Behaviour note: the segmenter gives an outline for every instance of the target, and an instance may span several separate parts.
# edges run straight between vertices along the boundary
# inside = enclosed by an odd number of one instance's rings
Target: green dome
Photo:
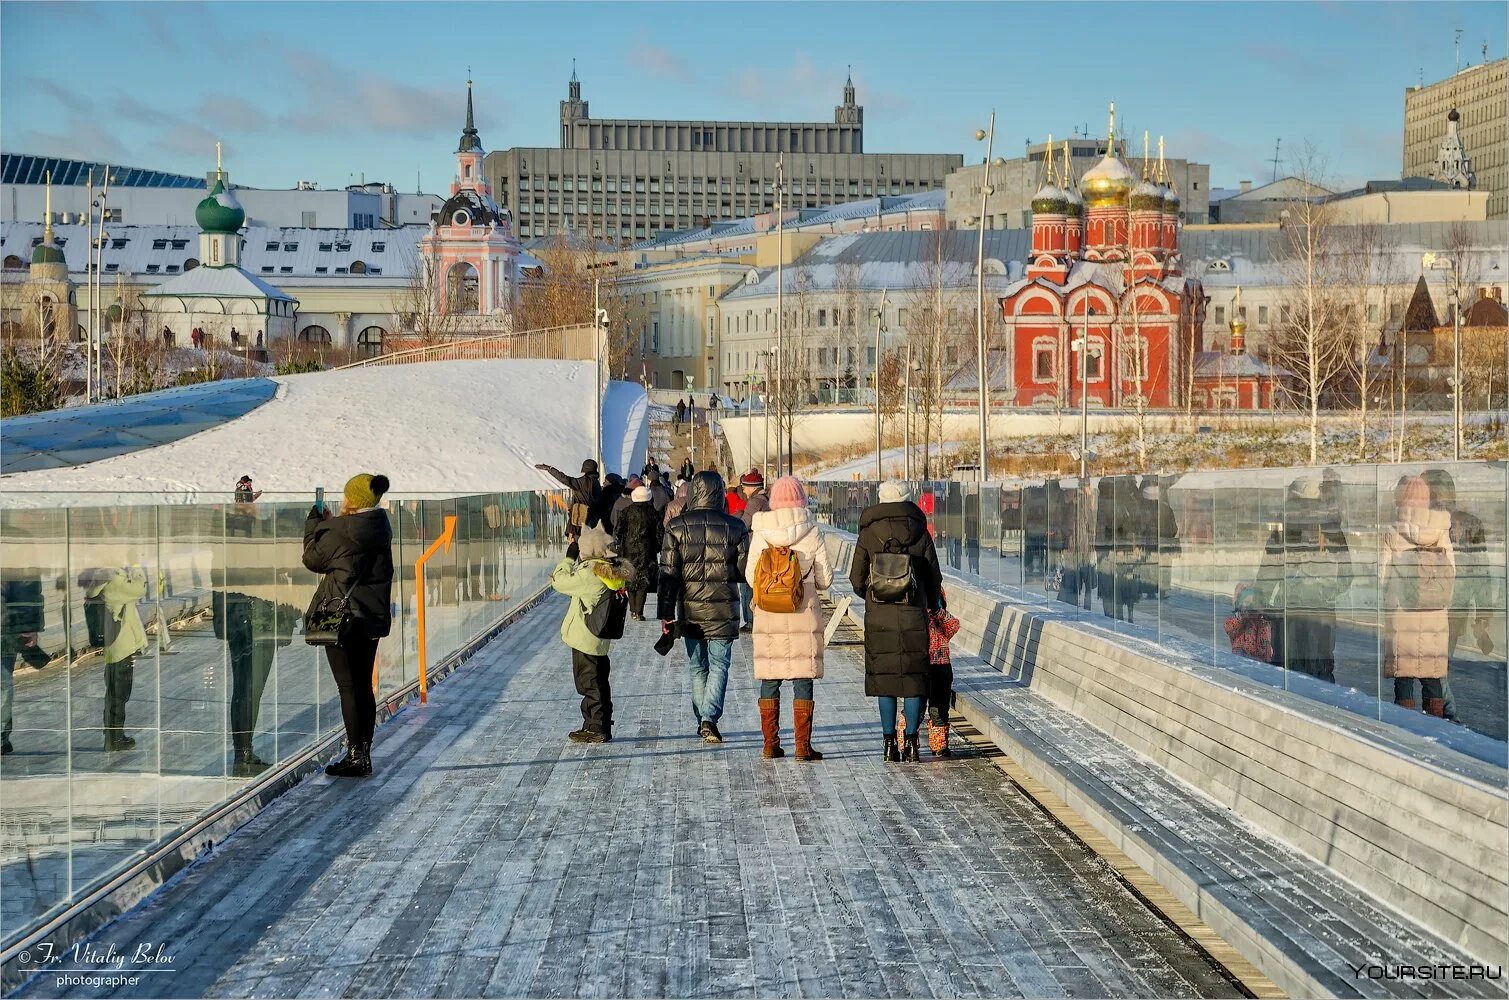
[[[1171,186],[1165,186],[1162,190],[1164,206],[1164,211],[1177,214],[1181,204],[1181,199]]]
[[[1084,207],[1082,197],[1075,191],[1070,189],[1065,192],[1065,214],[1070,218],[1078,218],[1082,217]]]
[[[1129,202],[1131,210],[1152,211],[1161,211],[1164,201],[1163,192],[1151,182],[1144,180],[1135,187],[1130,194]]]
[[[34,248],[31,255],[31,264],[61,264],[66,262],[63,250],[51,242],[44,242]]]
[[[1031,202],[1031,209],[1033,214],[1063,215],[1066,211],[1067,201],[1064,192],[1055,185],[1050,183],[1044,185],[1034,196]]]
[[[217,178],[214,186],[207,197],[199,202],[195,212],[196,222],[204,233],[221,234],[236,234],[245,223],[245,213],[232,192],[225,187],[222,179]]]

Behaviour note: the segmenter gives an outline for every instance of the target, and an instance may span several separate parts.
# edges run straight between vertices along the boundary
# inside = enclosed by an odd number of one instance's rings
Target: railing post
[[[457,519],[456,515],[445,515],[443,531],[417,560],[415,565],[418,657],[418,686],[421,704],[427,704],[427,648],[424,573],[425,564],[439,550],[443,549],[448,552],[451,548]]]

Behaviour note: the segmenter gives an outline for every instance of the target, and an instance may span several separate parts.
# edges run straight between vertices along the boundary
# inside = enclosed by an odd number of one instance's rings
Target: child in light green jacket
[[[611,641],[594,635],[586,623],[586,614],[612,591],[622,591],[634,577],[634,567],[617,556],[614,539],[599,526],[584,530],[577,541],[578,558],[567,556],[557,564],[551,575],[551,587],[571,599],[561,627],[562,640],[571,648],[574,680],[577,692],[582,695],[583,727],[569,734],[569,740],[578,743],[605,743],[611,740],[612,709],[609,677]]]

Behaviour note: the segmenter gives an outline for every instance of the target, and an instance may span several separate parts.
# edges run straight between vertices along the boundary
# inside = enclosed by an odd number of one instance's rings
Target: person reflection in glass
[[[50,658],[38,643],[38,636],[44,626],[44,607],[41,578],[37,570],[5,567],[0,587],[0,754],[10,754],[15,750],[12,743],[14,694],[13,673],[19,659],[38,669],[46,666]],[[7,541],[12,545],[18,544],[13,538]]]
[[[290,644],[295,624],[301,614],[297,609],[244,593],[216,591],[213,596],[213,621],[215,637],[227,643],[231,675],[230,723],[233,752],[232,776],[251,777],[266,769],[269,764],[257,756],[253,747],[262,697],[275,660],[276,649]]]
[[[105,752],[129,751],[136,746],[136,740],[125,732],[126,710],[133,688],[135,658],[147,646],[146,634],[137,603],[146,596],[147,578],[140,564],[128,568],[88,570],[80,583],[84,588],[85,604],[84,609],[91,642],[102,650],[105,667],[105,692],[103,718]]]
[[[1346,536],[1341,526],[1338,489],[1326,485],[1321,475],[1306,474],[1293,481],[1286,492],[1282,522],[1269,534],[1257,581],[1265,604],[1284,619],[1274,659],[1285,667],[1335,684],[1336,605],[1351,584],[1352,565]]]

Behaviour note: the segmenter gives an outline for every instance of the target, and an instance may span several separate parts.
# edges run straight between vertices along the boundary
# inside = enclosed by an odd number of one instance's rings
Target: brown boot
[[[793,701],[795,740],[795,759],[801,761],[820,761],[825,756],[811,745],[811,739],[815,702],[811,700],[798,700]]]
[[[1424,698],[1424,709],[1427,714],[1439,718],[1444,718],[1444,714],[1445,698]]]
[[[779,698],[764,699],[758,700],[764,744],[762,756],[767,759],[785,757],[785,751],[780,745]]]
[[[1419,706],[1415,698],[1405,698],[1403,699],[1396,699],[1396,704],[1400,707],[1410,710],[1417,710]]]

